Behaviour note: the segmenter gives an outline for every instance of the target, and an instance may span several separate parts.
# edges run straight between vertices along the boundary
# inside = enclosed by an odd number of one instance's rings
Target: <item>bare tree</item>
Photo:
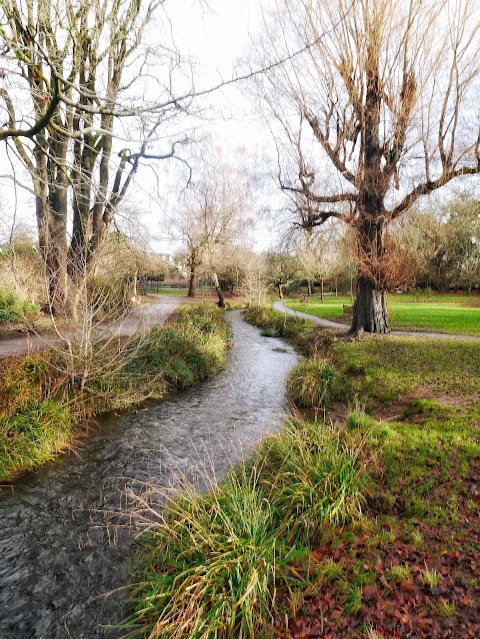
[[[279,181],[284,190],[302,197],[309,205],[309,215],[299,221],[306,228],[320,225],[332,217],[343,220],[356,231],[358,256],[357,292],[351,331],[389,332],[386,303],[387,281],[385,234],[388,225],[408,210],[419,197],[426,195],[455,179],[476,175],[480,172],[480,143],[477,90],[480,66],[479,27],[479,4],[477,0],[354,0],[277,0],[274,21],[269,27],[264,55],[285,58],[290,51],[290,62],[271,71],[263,83],[263,94],[273,114],[271,121],[279,120],[297,158],[297,177],[280,172]],[[307,125],[307,131],[293,132],[292,108]],[[336,178],[322,184],[321,172],[334,168]],[[311,144],[317,145],[317,156],[323,164],[315,163],[308,151]]]
[[[187,187],[182,193],[180,206],[173,216],[167,219],[170,234],[172,238],[181,242],[185,248],[185,255],[189,281],[189,296],[195,296],[195,283],[200,270],[212,278],[218,297],[218,305],[224,308],[224,297],[220,284],[218,274],[238,249],[245,246],[249,230],[252,225],[252,213],[251,190],[249,176],[242,168],[240,154],[234,155],[235,165],[225,159],[223,149],[202,147],[203,154],[195,160],[192,168],[193,176]]]
[[[261,306],[266,303],[268,288],[268,274],[267,267],[264,255],[259,255],[251,251],[241,252],[239,257],[243,259],[243,271],[240,291],[248,306]]]
[[[143,77],[148,61],[147,50],[141,47],[144,30],[153,14],[164,0],[129,1],[87,0],[78,3],[68,0],[53,3],[49,0],[0,0],[0,35],[7,65],[3,72],[11,89],[5,84],[0,95],[8,115],[9,127],[1,134],[30,173],[35,201],[39,243],[45,266],[52,312],[74,314],[90,273],[94,272],[98,255],[107,238],[115,214],[127,191],[142,159],[172,157],[174,148],[158,154],[149,149],[156,139],[158,127],[176,110],[171,97],[171,85],[165,89],[169,98],[162,109],[153,109],[150,101],[135,99],[134,86]],[[114,144],[120,132],[114,126],[123,118],[123,136],[133,141],[134,151]],[[23,114],[16,111],[25,103],[32,107],[34,123],[26,127],[19,125]],[[70,242],[67,231],[70,219],[73,225]],[[150,119],[145,118],[150,109],[154,112]],[[179,64],[178,56],[169,66]]]
[[[309,294],[312,294],[311,285],[316,280],[320,280],[320,298],[323,303],[324,296],[324,282],[334,275],[336,265],[334,257],[334,239],[337,234],[335,226],[330,225],[326,225],[320,228],[304,228],[301,233],[296,236],[294,245],[297,258],[302,267],[307,279]]]
[[[285,290],[292,284],[297,283],[302,280],[301,266],[300,262],[292,253],[285,249],[278,251],[268,251],[265,256],[265,261],[267,269],[267,280],[271,288],[275,289],[278,293],[279,298],[283,299]]]

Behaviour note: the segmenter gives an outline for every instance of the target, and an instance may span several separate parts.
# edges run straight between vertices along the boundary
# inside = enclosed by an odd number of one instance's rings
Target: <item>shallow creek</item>
[[[102,420],[101,426],[88,436],[75,452],[67,453],[37,473],[21,478],[11,491],[8,487],[0,493],[0,639],[89,639],[121,636],[118,632],[101,628],[121,620],[125,614],[123,585],[126,580],[131,532],[105,523],[119,520],[106,513],[120,510],[125,502],[121,495],[127,486],[138,492],[141,483],[147,481],[168,485],[174,484],[178,473],[194,478],[199,469],[207,469],[210,476],[218,478],[265,434],[278,430],[285,411],[284,378],[299,356],[281,340],[262,337],[259,330],[243,322],[240,311],[229,312],[234,338],[225,369],[215,378],[157,404],[151,404],[138,411]]]

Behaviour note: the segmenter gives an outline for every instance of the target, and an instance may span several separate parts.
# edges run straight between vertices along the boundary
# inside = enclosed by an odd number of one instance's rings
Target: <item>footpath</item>
[[[273,303],[273,308],[278,311],[301,318],[307,319],[323,327],[347,333],[348,325],[321,318],[305,312],[298,311],[288,308],[282,301],[277,301]],[[412,331],[391,331],[390,335],[403,336],[409,336],[417,338],[443,339],[450,340],[458,339],[468,341],[476,341],[480,340],[480,336],[473,336],[457,334],[450,334],[434,332]]]
[[[137,308],[126,316],[107,324],[102,325],[98,333],[99,340],[105,340],[120,338],[148,330],[154,326],[163,323],[185,298],[170,296],[151,295],[156,300]],[[21,355],[46,349],[51,346],[61,344],[70,339],[79,341],[81,334],[79,333],[59,330],[58,332],[50,331],[43,334],[30,334],[0,339],[0,359],[14,355]]]

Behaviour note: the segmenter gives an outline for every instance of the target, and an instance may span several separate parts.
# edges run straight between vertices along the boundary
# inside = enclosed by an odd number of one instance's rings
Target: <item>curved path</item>
[[[163,323],[185,298],[183,297],[151,295],[156,301],[137,308],[125,317],[100,327],[98,338],[102,340],[114,339],[134,334],[140,331],[147,330],[157,324]],[[31,335],[23,335],[4,339],[0,339],[0,359],[13,355],[21,355],[45,349],[52,345],[59,344],[72,337],[75,339],[75,333],[59,331],[60,335],[51,331],[45,334]]]
[[[301,318],[307,319],[323,327],[345,332],[349,329],[347,325],[329,320],[310,314],[288,308],[284,303],[280,301],[273,302],[273,308],[278,311]],[[450,334],[433,332],[411,331],[391,331],[390,335],[403,336],[407,336],[419,338],[440,339],[448,339],[446,340],[458,339],[468,341],[480,341],[480,336],[474,336],[458,334]]]

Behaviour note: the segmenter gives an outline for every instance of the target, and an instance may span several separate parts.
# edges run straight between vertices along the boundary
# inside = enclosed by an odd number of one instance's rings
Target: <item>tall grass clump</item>
[[[2,362],[0,368],[0,386],[2,390],[0,397],[0,480],[9,480],[20,470],[29,470],[53,458],[54,454],[67,446],[72,441],[75,419],[71,404],[65,398],[55,377],[55,370],[51,368],[47,356],[31,355],[19,360],[12,358]],[[58,389],[52,393],[53,388]]]
[[[30,400],[21,408],[21,412],[9,419],[5,414],[0,414],[0,480],[11,479],[20,467],[23,470],[32,469],[43,463],[52,459],[54,454],[68,446],[72,440],[74,425],[74,419],[68,405],[63,405],[59,402],[51,399],[40,402]]]
[[[289,552],[276,533],[276,510],[268,495],[259,485],[254,473],[232,473],[222,485],[213,489],[209,494],[201,494],[192,488],[179,500],[168,503],[170,514],[156,530],[144,536],[137,559],[141,567],[134,576],[138,580],[133,591],[135,610],[123,625],[131,628],[128,637],[186,639],[231,639],[238,637],[254,639],[267,636],[276,611],[275,596],[278,583],[293,576],[293,563],[296,553],[292,548]]]
[[[266,440],[259,452],[257,463],[262,469],[263,482],[274,487],[274,505],[280,517],[278,524],[280,536],[292,544],[309,544],[320,539],[324,531],[331,526],[341,526],[361,516],[369,481],[368,464],[363,440],[346,439],[344,433],[325,423],[319,422],[310,422],[291,417],[280,435]]]
[[[0,322],[15,322],[24,319],[27,314],[32,313],[37,313],[40,308],[37,304],[24,299],[13,293],[0,288]]]
[[[129,347],[131,357],[127,356],[127,363],[120,373],[120,377],[127,375],[132,383],[143,383],[148,380],[156,381],[160,395],[164,395],[165,389],[186,388],[217,373],[223,365],[225,349],[230,339],[230,329],[220,308],[211,305],[193,305],[179,308],[176,322],[172,325],[153,328],[146,337],[142,336],[132,341]],[[153,385],[150,396],[158,396]]]
[[[246,321],[262,329],[262,334],[268,337],[278,337],[286,339],[291,342],[300,347],[305,343],[308,333],[311,329],[312,323],[308,320],[289,315],[284,314],[271,308],[261,307],[251,307],[245,313],[244,318]]]
[[[165,637],[179,639],[256,639],[273,634],[274,621],[278,616],[276,597],[277,588],[292,593],[308,586],[311,548],[326,530],[335,525],[340,526],[361,515],[368,475],[362,446],[351,446],[331,427],[291,418],[280,434],[267,438],[254,456],[231,471],[224,482],[205,495],[191,489],[176,501],[167,500],[169,515],[159,515],[161,523],[140,537],[132,588],[134,610],[122,626],[130,628],[129,637],[156,639]]]
[[[320,358],[311,358],[297,363],[292,369],[287,377],[286,386],[288,396],[298,407],[330,407],[332,402],[342,398],[344,393],[340,375],[334,366],[324,359]]]

